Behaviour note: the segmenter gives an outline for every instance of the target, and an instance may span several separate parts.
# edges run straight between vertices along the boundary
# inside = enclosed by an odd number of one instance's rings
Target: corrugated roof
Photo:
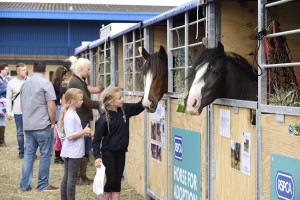
[[[129,5],[123,5],[101,4],[82,4],[60,3],[31,3],[11,2],[0,2],[0,10],[42,10],[65,11],[95,11],[118,12],[158,12],[160,13],[168,10],[175,7],[165,6],[159,6]]]

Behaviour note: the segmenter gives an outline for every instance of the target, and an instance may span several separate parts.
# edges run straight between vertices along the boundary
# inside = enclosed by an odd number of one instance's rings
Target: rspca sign
[[[278,171],[278,172],[276,176],[276,192],[277,196],[279,199],[290,200],[294,200],[294,192],[295,194],[294,181],[292,175],[284,172]]]
[[[300,183],[300,160],[295,158],[280,155],[276,154],[271,154],[270,159],[270,200],[300,200],[300,189],[299,191]]]
[[[174,139],[174,155],[176,159],[182,161],[183,157],[183,140],[181,136],[175,136]]]

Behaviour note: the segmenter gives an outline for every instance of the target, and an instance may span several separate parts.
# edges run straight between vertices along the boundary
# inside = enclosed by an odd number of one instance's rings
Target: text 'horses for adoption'
[[[257,101],[257,93],[258,89],[257,80],[257,76],[252,67],[245,58],[235,53],[230,53],[224,52],[224,46],[219,42],[217,48],[209,49],[204,48],[193,64],[189,74],[189,91],[185,100],[186,112],[192,115],[200,115],[204,107],[212,103],[215,99],[222,98],[226,98],[242,100]]]

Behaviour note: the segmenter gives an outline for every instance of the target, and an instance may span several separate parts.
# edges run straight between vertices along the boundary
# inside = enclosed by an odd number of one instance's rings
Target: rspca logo
[[[276,191],[277,197],[281,200],[294,200],[294,195],[295,191],[294,186],[294,181],[292,175],[284,172],[278,171],[276,177]]]
[[[180,160],[178,161],[182,161],[183,157],[183,140],[181,136],[175,136],[174,141],[174,151],[175,159]]]

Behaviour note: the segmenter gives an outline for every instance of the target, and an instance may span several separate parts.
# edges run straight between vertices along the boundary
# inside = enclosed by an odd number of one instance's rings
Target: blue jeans
[[[33,167],[35,159],[36,153],[38,146],[40,149],[40,158],[37,189],[39,191],[46,189],[49,185],[49,174],[51,161],[51,157],[53,149],[54,137],[54,132],[50,125],[44,129],[40,130],[29,131],[25,131],[26,143],[25,153],[24,156],[22,168],[22,177],[20,183],[20,189],[23,191],[27,191],[30,187],[31,181],[33,174]]]
[[[17,139],[18,145],[19,155],[23,155],[24,153],[24,140],[23,125],[22,114],[15,114],[14,116],[16,127],[17,135]]]
[[[91,137],[84,137],[85,149],[85,153],[84,157],[89,157],[90,151],[91,151],[92,143]],[[84,129],[87,125],[88,124],[90,128],[90,123],[88,122],[81,122],[82,128]]]

